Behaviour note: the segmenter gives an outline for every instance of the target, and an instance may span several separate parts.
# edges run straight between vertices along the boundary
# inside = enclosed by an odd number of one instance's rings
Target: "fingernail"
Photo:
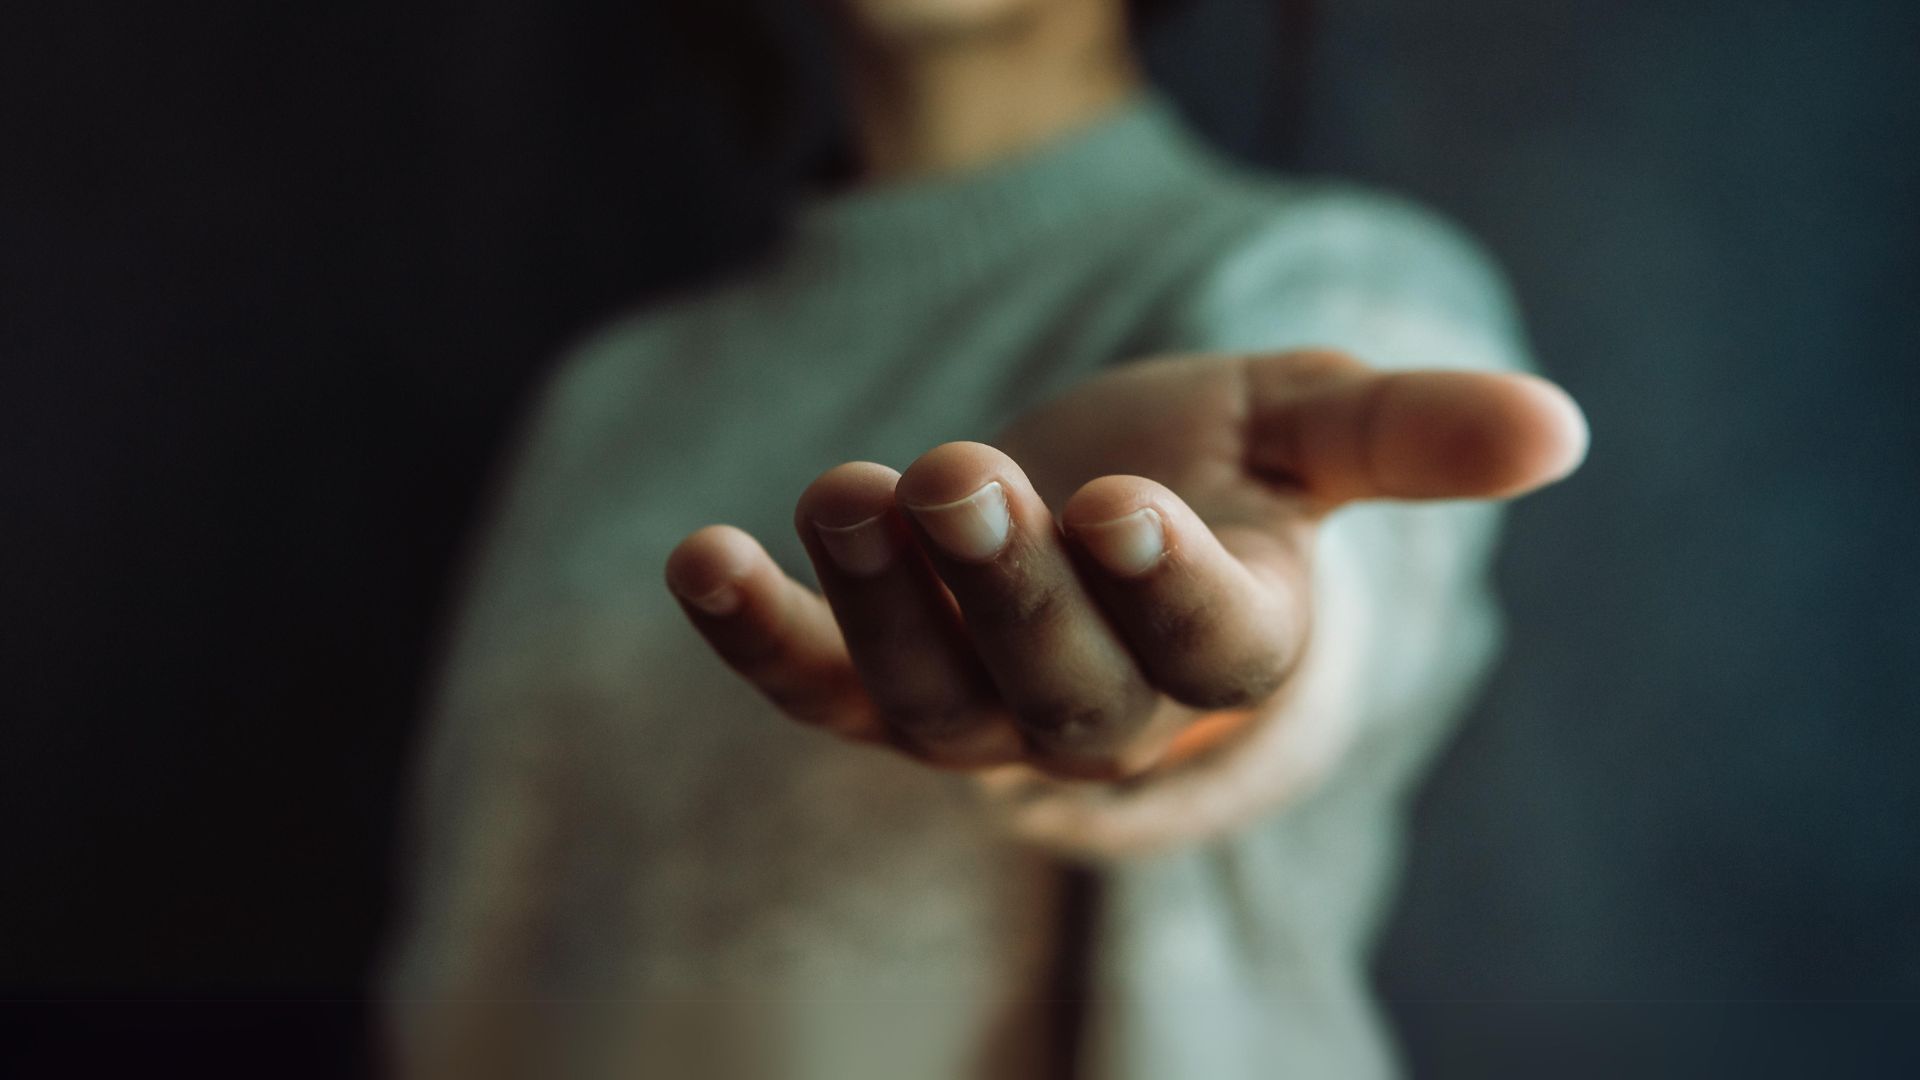
[[[968,561],[984,561],[998,554],[1006,545],[1010,529],[1010,515],[1003,487],[999,481],[992,481],[960,500],[934,506],[910,508],[915,517],[939,546],[953,557]]]
[[[1145,573],[1159,561],[1166,549],[1162,517],[1151,506],[1109,521],[1074,527],[1074,534],[1101,565],[1110,572],[1121,577],[1133,577]]]
[[[887,523],[881,514],[848,526],[839,527],[813,523],[822,544],[834,564],[847,574],[857,577],[869,577],[877,575],[891,565],[893,558],[893,543],[888,534]]]
[[[710,592],[696,596],[685,594],[676,589],[676,594],[688,603],[709,615],[718,616],[729,615],[739,610],[742,605],[742,596],[738,588],[731,584],[724,584]]]

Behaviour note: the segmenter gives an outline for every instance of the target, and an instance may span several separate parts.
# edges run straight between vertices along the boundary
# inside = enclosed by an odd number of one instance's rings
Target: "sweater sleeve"
[[[1013,833],[1070,855],[1098,858],[1142,854],[1221,836],[1290,806],[1364,756],[1369,777],[1410,774],[1429,755],[1493,661],[1499,618],[1485,577],[1500,513],[1491,503],[1377,503],[1343,509],[1323,528],[1314,556],[1314,639],[1280,706],[1215,750],[1121,784],[1065,783],[1013,768],[984,777],[989,804]],[[1451,226],[1415,206],[1375,196],[1341,192],[1297,197],[1218,261],[1172,311],[1159,341],[1178,351],[1237,353],[1330,345],[1380,367],[1525,370],[1526,352],[1506,287],[1486,255]]]
[[[592,547],[577,543],[582,504],[619,504],[594,453],[617,418],[618,362],[641,349],[625,324],[608,329],[572,352],[529,408],[463,588],[429,713],[403,839],[410,880],[379,980],[386,1030],[403,1076],[522,1076],[525,1065],[509,1055],[523,1051],[534,1021],[520,998],[550,992],[566,930],[554,922],[596,821],[582,781],[586,755],[603,740],[594,725],[631,716],[630,702],[641,692],[629,670],[637,630],[610,597],[624,570],[581,555]]]

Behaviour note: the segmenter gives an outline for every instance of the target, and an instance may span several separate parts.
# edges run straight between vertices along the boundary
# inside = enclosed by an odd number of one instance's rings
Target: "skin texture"
[[[1340,353],[1310,351],[1249,357],[1186,356],[1139,363],[1092,380],[1018,420],[992,444],[953,443],[931,448],[902,473],[868,462],[833,467],[798,496],[794,521],[820,579],[823,596],[786,577],[750,535],[723,525],[690,535],[668,559],[666,581],[715,652],[792,718],[842,737],[890,747],[939,767],[970,769],[1020,763],[1063,778],[1106,779],[1135,775],[1276,708],[1312,631],[1310,578],[1314,536],[1325,517],[1355,499],[1508,498],[1568,475],[1584,457],[1588,432],[1578,408],[1557,386],[1530,376],[1437,371],[1380,373]],[[979,512],[953,505],[997,484],[1006,505],[1006,539],[987,551]],[[1116,546],[1112,530],[1162,539]]]

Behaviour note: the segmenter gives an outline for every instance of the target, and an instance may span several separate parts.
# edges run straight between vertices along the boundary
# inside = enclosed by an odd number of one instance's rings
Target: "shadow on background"
[[[762,151],[711,50],[747,47],[778,75],[778,39],[689,45],[656,5],[483,0],[463,5],[116,5],[81,0],[0,15],[0,506],[0,709],[7,719],[0,761],[0,990],[0,1039],[28,1074],[77,1075],[90,1056],[204,1054],[285,1074],[359,1067],[360,995],[391,892],[391,828],[437,611],[521,395],[571,336],[613,311],[716,272],[758,245],[828,119],[815,88],[774,121],[784,140]],[[1710,1055],[1732,1026],[1759,1022],[1818,1046],[1848,1026],[1861,1069],[1882,1068],[1920,1017],[1920,720],[1915,424],[1918,17],[1907,3],[1321,2],[1303,50],[1266,3],[1201,0],[1154,42],[1155,67],[1201,126],[1242,157],[1373,181],[1418,195],[1468,223],[1513,271],[1543,364],[1588,406],[1596,449],[1580,478],[1517,509],[1501,569],[1513,642],[1490,696],[1421,800],[1407,895],[1384,951],[1379,980],[1421,1076],[1531,1075],[1585,1061],[1568,1047],[1604,1043],[1624,1055],[1684,1032]]]

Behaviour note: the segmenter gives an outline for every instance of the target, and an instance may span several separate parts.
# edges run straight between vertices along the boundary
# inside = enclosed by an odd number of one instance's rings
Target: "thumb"
[[[1582,463],[1590,440],[1585,417],[1573,400],[1555,384],[1531,375],[1454,371],[1379,371],[1339,352],[1311,350],[1247,358],[1250,428],[1249,460],[1256,471],[1300,486],[1327,506],[1368,498],[1430,499],[1512,497],[1564,478]]]

